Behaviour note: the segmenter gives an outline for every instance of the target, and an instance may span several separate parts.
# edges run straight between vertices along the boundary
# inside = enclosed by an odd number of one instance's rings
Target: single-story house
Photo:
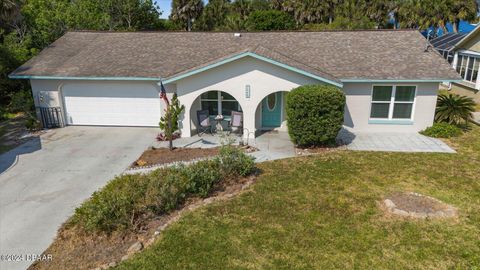
[[[476,28],[457,42],[451,49],[451,55],[453,52],[453,61],[451,62],[452,66],[461,75],[462,81],[451,83],[451,89],[458,94],[469,96],[474,98],[478,104],[480,101],[480,80],[478,79],[480,62],[480,23]]]
[[[169,96],[176,93],[180,102],[186,108],[180,123],[182,136],[189,137],[197,132],[197,111],[206,110],[213,116],[221,114],[227,117],[234,111],[243,112],[243,127],[250,133],[262,130],[285,127],[285,93],[301,85],[314,84],[328,84],[341,88],[346,96],[346,103],[344,125],[356,132],[416,132],[432,125],[439,83],[445,81],[453,82],[461,79],[452,67],[433,49],[428,49],[427,41],[417,30],[371,30],[367,31],[287,32],[249,32],[243,33],[209,32],[68,32],[32,59],[10,74],[10,78],[30,80],[36,107],[59,107],[67,125],[157,126],[165,104],[159,99],[160,81],[164,85]]]

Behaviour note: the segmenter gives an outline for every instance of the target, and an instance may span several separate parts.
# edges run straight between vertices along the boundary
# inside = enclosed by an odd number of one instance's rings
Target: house
[[[452,64],[454,57],[455,54],[454,49],[455,45],[467,35],[466,33],[447,33],[430,41],[431,44],[434,48],[436,50],[441,54],[448,63]]]
[[[328,84],[341,88],[346,95],[345,126],[355,132],[416,132],[432,125],[439,83],[445,81],[453,82],[462,79],[435,50],[426,50],[426,40],[417,30],[371,30],[365,31],[291,32],[249,32],[245,33],[191,32],[68,32],[35,57],[9,75],[14,79],[30,79],[36,107],[59,107],[67,125],[157,126],[165,105],[159,100],[160,82],[164,85],[169,96],[177,93],[180,103],[186,107],[180,123],[182,136],[188,137],[195,134],[198,126],[196,112],[207,109],[212,116],[220,114],[228,117],[232,111],[243,111],[243,126],[249,133],[269,129],[286,127],[285,93],[298,86],[310,84]]]
[[[458,94],[469,96],[474,98],[477,103],[480,103],[480,80],[477,80],[480,62],[480,24],[475,29],[458,41],[450,50],[454,55],[452,65],[460,75],[463,81],[458,82],[451,83],[451,89]]]

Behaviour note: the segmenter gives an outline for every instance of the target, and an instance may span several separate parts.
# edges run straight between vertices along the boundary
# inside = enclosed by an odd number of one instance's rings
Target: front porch
[[[201,136],[195,135],[191,137],[183,137],[174,141],[174,147],[199,148],[212,148],[221,146],[224,142],[231,141],[233,145],[238,145],[242,142],[258,149],[258,151],[249,154],[256,158],[256,162],[260,162],[288,158],[296,156],[295,151],[295,147],[291,141],[287,131],[280,131],[274,130],[272,131],[261,132],[258,137],[244,138],[238,134],[222,135],[217,135],[205,134]],[[164,147],[168,147],[168,142],[155,142],[153,146],[157,148]]]
[[[243,97],[224,91],[211,90],[198,95],[190,105],[186,100],[184,117],[181,124],[182,137],[187,137],[205,133],[211,135],[225,131],[230,131],[243,136],[245,138],[254,138],[267,131],[278,129],[276,130],[286,131],[286,120],[285,105],[286,91],[275,91],[260,97],[256,99],[252,99],[252,94],[248,92],[249,88],[247,86],[245,96]],[[241,120],[235,122],[233,115],[237,114]]]

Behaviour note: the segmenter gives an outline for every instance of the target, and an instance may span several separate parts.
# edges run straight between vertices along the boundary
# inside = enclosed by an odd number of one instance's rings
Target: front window
[[[372,119],[380,119],[391,120],[400,119],[404,120],[413,118],[412,112],[413,112],[416,90],[416,86],[373,86],[372,101],[370,117]]]
[[[227,93],[219,91],[210,91],[201,95],[201,106],[202,110],[209,110],[209,115],[215,116],[221,114],[225,116],[230,116],[232,111],[242,111],[240,104],[236,101],[234,97]]]

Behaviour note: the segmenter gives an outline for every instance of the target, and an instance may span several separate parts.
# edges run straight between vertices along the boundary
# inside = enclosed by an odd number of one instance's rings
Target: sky
[[[154,0],[160,8],[160,9],[162,12],[161,18],[168,18],[169,14],[170,16],[171,6],[171,0]],[[208,0],[203,0],[204,4],[207,4],[208,2]]]
[[[171,4],[171,0],[155,0],[155,1],[160,8],[160,9],[162,12],[161,18],[168,18],[169,14],[170,16]]]

